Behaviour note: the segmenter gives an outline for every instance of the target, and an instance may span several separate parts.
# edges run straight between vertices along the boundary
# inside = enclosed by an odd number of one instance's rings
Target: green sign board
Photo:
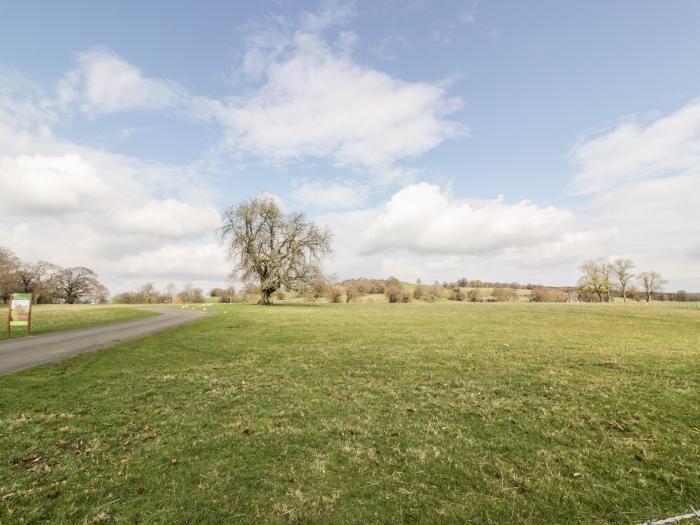
[[[32,295],[29,293],[13,293],[10,297],[10,302],[8,310],[7,327],[7,335],[9,336],[12,328],[26,328],[28,334],[31,333],[31,325]]]

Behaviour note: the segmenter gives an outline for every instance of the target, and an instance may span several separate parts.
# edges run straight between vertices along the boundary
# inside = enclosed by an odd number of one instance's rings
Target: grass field
[[[73,329],[90,327],[99,325],[157,315],[154,313],[123,306],[103,305],[34,305],[32,309],[32,334],[36,335]],[[7,338],[6,331],[7,307],[0,304],[0,340]],[[26,329],[13,329],[11,337],[21,337],[26,335]]]
[[[640,305],[501,304],[441,303],[434,304],[288,305],[265,308],[249,305],[217,305],[221,313],[171,331],[0,379],[0,523],[46,522],[79,523],[400,523],[632,523],[679,514],[700,503],[700,311]]]

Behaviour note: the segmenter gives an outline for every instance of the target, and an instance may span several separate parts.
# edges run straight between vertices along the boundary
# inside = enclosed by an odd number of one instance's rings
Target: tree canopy
[[[331,253],[330,243],[333,236],[328,229],[322,228],[307,220],[302,213],[283,213],[277,202],[271,196],[261,196],[224,210],[224,224],[220,231],[222,240],[228,247],[230,260],[234,263],[233,274],[245,281],[253,281],[259,284],[261,291],[260,304],[271,305],[271,297],[274,292],[282,288],[290,290],[303,291],[317,282],[322,275],[321,264],[323,257]]]

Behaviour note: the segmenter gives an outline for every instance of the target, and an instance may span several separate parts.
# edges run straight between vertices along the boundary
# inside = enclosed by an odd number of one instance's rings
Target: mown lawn
[[[62,362],[0,378],[0,522],[127,523],[506,523],[569,524],[632,523],[683,513],[700,504],[700,311],[643,305],[439,304],[270,306],[228,305],[216,307],[222,313],[170,331]]]
[[[152,316],[158,314],[123,306],[101,305],[34,305],[32,309],[32,335],[38,335],[46,333],[62,331],[79,328],[83,328]],[[6,305],[0,305],[0,340],[7,338],[6,332],[7,310]],[[26,329],[14,328],[11,337],[19,337],[26,336]]]

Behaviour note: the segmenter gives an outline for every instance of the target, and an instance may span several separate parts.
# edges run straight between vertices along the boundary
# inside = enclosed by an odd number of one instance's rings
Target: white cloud
[[[292,199],[299,203],[309,207],[319,208],[334,209],[354,208],[362,204],[367,194],[367,189],[361,186],[335,182],[328,183],[317,181],[303,181],[294,188],[291,195]]]
[[[110,52],[96,50],[78,54],[78,67],[65,75],[58,85],[59,104],[64,108],[76,103],[84,113],[95,115],[107,114],[122,111],[169,108],[182,102],[186,96],[181,88],[173,82],[144,76],[138,68]]]
[[[635,260],[640,269],[654,269],[670,279],[672,287],[700,288],[698,249],[700,210],[696,203],[700,190],[700,99],[695,99],[671,114],[659,116],[643,124],[637,119],[628,119],[613,129],[581,142],[573,150],[572,159],[578,169],[571,185],[578,193],[590,196],[590,201],[585,204],[586,213],[590,218],[588,222],[598,228],[614,227],[618,233],[604,244],[600,252],[595,255],[605,256],[611,253],[623,253]]]
[[[112,264],[115,270],[128,277],[142,279],[146,276],[157,276],[160,281],[175,280],[182,282],[192,281],[201,282],[218,282],[222,285],[231,268],[224,251],[219,244],[210,241],[194,244],[168,245],[134,254],[129,254],[115,259]]]
[[[37,130],[47,133],[46,125],[56,120],[57,116],[54,110],[54,104],[49,96],[18,72],[0,69],[0,124],[12,127],[15,135],[20,135],[29,130]],[[0,142],[6,138],[0,135]],[[20,139],[23,137],[15,137],[15,140]]]
[[[627,120],[612,130],[581,142],[572,151],[572,159],[578,169],[573,181],[573,188],[580,194],[590,194],[636,180],[646,179],[676,174],[687,171],[698,171],[700,164],[700,99],[693,101],[671,114],[657,119],[645,125],[638,120]]]
[[[359,247],[362,253],[367,254],[396,250],[405,250],[419,254],[480,254],[509,248],[537,245],[541,243],[561,240],[565,234],[570,233],[574,225],[574,216],[570,211],[551,207],[542,208],[528,201],[510,204],[500,198],[490,201],[472,202],[456,200],[436,185],[425,183],[419,183],[405,188],[397,193],[383,206],[370,226],[361,234]]]
[[[448,120],[447,116],[462,105],[459,99],[449,97],[443,87],[423,82],[406,82],[355,62],[347,50],[335,48],[327,43],[319,34],[307,31],[297,31],[288,36],[283,33],[264,33],[253,39],[243,64],[243,69],[254,76],[259,75],[265,80],[252,96],[231,100],[220,106],[212,105],[208,108],[227,129],[227,144],[236,152],[255,155],[273,162],[285,162],[308,157],[326,159],[337,165],[380,171],[389,171],[397,161],[419,155],[435,147],[445,140],[466,132],[461,124]]]
[[[217,210],[209,206],[195,206],[170,198],[163,200],[152,199],[138,207],[120,209],[115,215],[114,219],[118,230],[127,233],[144,234],[179,238],[206,235],[212,232],[221,225],[221,217]]]
[[[61,156],[24,155],[13,158],[0,158],[0,205],[3,209],[17,214],[36,213],[67,213],[90,209],[94,209],[97,199],[102,199],[108,192],[107,186],[98,175],[95,169],[78,154],[68,154]]]
[[[214,242],[214,230],[220,223],[219,212],[209,205],[211,192],[206,191],[206,184],[184,166],[166,166],[140,158],[123,156],[56,139],[49,125],[57,119],[51,102],[44,98],[44,94],[21,77],[5,77],[5,85],[0,81],[0,210],[0,245],[9,247],[25,260],[45,259],[64,266],[85,265],[93,268],[114,292],[134,287],[146,280],[164,284],[178,275],[188,281],[199,275],[203,286],[224,283],[228,271],[221,265],[225,251]],[[23,81],[12,88],[12,78]]]
[[[700,173],[687,173],[679,175],[633,182],[601,193],[594,198],[590,206],[592,215],[598,224],[612,224],[621,232],[608,246],[608,253],[622,251],[637,262],[641,269],[653,269],[683,286],[700,289],[700,254],[698,250],[700,243],[700,208],[697,204],[697,197],[700,193]]]

